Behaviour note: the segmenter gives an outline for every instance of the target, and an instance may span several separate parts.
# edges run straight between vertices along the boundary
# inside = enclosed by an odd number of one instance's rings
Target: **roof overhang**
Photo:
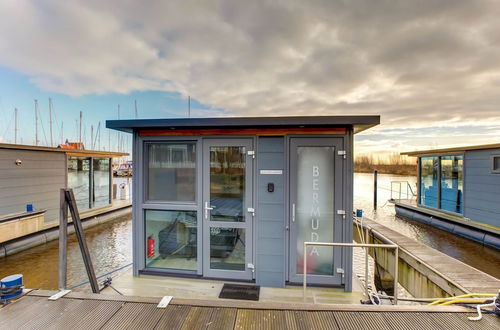
[[[151,129],[157,130],[160,129],[222,129],[226,128],[230,129],[247,128],[307,128],[330,127],[352,127],[355,134],[380,124],[380,116],[296,116],[292,117],[229,117],[207,118],[186,118],[164,119],[145,119],[123,120],[110,120],[106,121],[106,127],[110,129],[131,133],[135,131]]]
[[[430,155],[450,154],[463,153],[467,151],[475,151],[493,149],[500,149],[500,143],[495,144],[480,145],[470,146],[456,147],[448,148],[434,149],[415,151],[407,152],[403,152],[399,154],[403,155],[417,157]]]
[[[112,152],[97,150],[89,150],[67,149],[50,147],[15,144],[0,143],[0,149],[6,149],[25,150],[34,151],[55,152],[64,153],[68,155],[82,156],[91,157],[106,157],[110,158],[127,156],[129,153],[116,152]]]

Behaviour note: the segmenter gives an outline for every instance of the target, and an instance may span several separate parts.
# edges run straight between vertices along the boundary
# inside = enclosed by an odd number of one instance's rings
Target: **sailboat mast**
[[[91,127],[91,132],[90,136],[91,142],[91,150],[95,150],[94,147],[94,128],[92,124]]]
[[[80,111],[80,115],[79,132],[79,141],[81,147],[82,139],[82,123],[83,113],[84,112]]]
[[[14,143],[17,144],[18,134],[18,110],[19,109],[15,108],[15,121],[14,138]]]
[[[53,129],[52,112],[52,101],[50,97],[49,100],[49,118],[50,142],[50,146],[53,147]]]
[[[35,98],[34,102],[35,108],[35,144],[37,147],[39,142],[38,131],[38,102]]]

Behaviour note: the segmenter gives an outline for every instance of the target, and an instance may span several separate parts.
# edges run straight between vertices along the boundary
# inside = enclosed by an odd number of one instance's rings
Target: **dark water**
[[[407,236],[411,237],[459,260],[496,277],[500,277],[500,252],[419,222],[405,220],[395,216],[394,208],[391,204],[386,202],[390,197],[390,182],[396,180],[403,180],[415,185],[415,178],[385,175],[379,175],[378,191],[379,207],[375,213],[373,209],[373,175],[356,173],[354,180],[355,184],[354,193],[354,207],[363,209],[365,215],[388,226]],[[132,247],[131,216],[127,216],[86,230],[86,235],[89,248],[95,268],[96,275],[100,275],[128,264],[132,261]],[[57,289],[58,267],[58,241],[53,241],[0,260],[0,278],[11,274],[20,273],[24,274],[25,286],[30,288]],[[68,285],[74,285],[87,280],[85,271],[75,235],[70,235],[68,249]],[[363,263],[362,250],[355,254],[356,263]]]
[[[394,205],[385,202],[391,197],[391,181],[408,181],[412,186],[414,191],[416,191],[416,177],[385,175],[378,174],[378,206],[377,211],[373,211],[373,174],[356,173],[354,180],[354,209],[358,208],[363,209],[364,215],[385,225],[390,228],[440,251],[448,255],[474,267],[495,277],[500,278],[500,253],[498,250],[481,245],[470,240],[450,233],[420,222],[406,219],[395,216]]]
[[[98,276],[124,265],[129,264],[132,260],[132,254],[131,241],[132,237],[131,228],[131,216],[125,216],[112,221],[86,230],[86,238],[97,277]],[[0,260],[0,278],[13,274],[19,273],[23,274],[25,288],[58,289],[58,241],[56,240],[4,258]],[[68,286],[74,285],[87,280],[87,276],[76,237],[73,233],[68,239]]]

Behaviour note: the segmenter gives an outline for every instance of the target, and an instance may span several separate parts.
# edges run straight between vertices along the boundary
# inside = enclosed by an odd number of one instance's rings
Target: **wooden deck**
[[[262,304],[253,302],[233,301],[212,301],[173,299],[170,305],[164,309],[157,308],[159,298],[145,298],[76,293],[72,293],[55,301],[50,301],[46,298],[55,292],[36,290],[0,310],[0,329],[227,329],[375,329],[379,330],[390,329],[475,329],[500,329],[500,317],[489,314],[484,315],[481,321],[469,321],[463,307],[415,306],[399,306],[333,305],[327,306]]]
[[[400,258],[404,258],[405,254],[411,255],[416,261],[418,268],[423,271],[429,270],[429,278],[438,279],[443,279],[458,288],[464,293],[488,293],[497,294],[500,288],[500,280],[494,277],[466,264],[424,244],[416,241],[393,230],[377,222],[364,217],[362,220],[363,225],[374,230],[400,247]]]

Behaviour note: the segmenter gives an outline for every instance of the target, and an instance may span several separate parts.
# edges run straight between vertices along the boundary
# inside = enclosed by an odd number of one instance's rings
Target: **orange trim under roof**
[[[15,144],[0,143],[0,149],[26,150],[35,151],[55,152],[59,152],[64,153],[68,155],[75,155],[91,157],[93,156],[100,157],[120,157],[127,156],[129,153],[117,152],[112,152],[96,150],[86,150],[66,149],[50,147]]]
[[[144,129],[139,131],[139,136],[178,136],[221,135],[246,135],[269,136],[280,136],[294,134],[346,134],[346,128],[332,127],[323,128],[317,127],[310,127],[308,128],[262,128],[220,129],[157,129],[150,130]]]
[[[450,148],[432,149],[419,151],[403,152],[402,151],[401,155],[414,156],[420,156],[440,154],[461,153],[468,151],[482,150],[493,149],[500,149],[500,142],[495,144],[479,145],[472,146],[454,147]]]

